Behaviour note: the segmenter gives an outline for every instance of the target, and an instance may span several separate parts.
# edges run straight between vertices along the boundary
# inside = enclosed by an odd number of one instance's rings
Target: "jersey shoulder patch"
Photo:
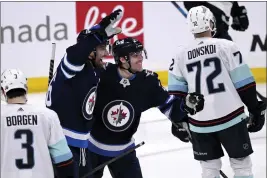
[[[158,76],[158,74],[150,70],[144,69],[142,72],[145,77],[149,77],[152,76],[157,78]]]

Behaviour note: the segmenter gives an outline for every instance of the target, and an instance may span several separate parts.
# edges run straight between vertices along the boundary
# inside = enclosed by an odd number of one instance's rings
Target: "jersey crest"
[[[93,87],[88,93],[85,98],[82,106],[82,112],[85,119],[90,120],[92,119],[94,107],[95,107],[96,98],[97,96],[96,91],[96,87]]]
[[[116,100],[107,104],[103,110],[102,115],[102,119],[105,126],[110,130],[116,132],[121,132],[129,128],[132,123],[134,119],[134,109],[132,105],[128,102],[124,100]]]

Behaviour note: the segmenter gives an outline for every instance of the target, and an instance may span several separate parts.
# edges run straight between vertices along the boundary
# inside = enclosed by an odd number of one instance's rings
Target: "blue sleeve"
[[[58,67],[57,71],[61,73],[64,79],[69,79],[73,77],[79,72],[83,69],[86,61],[89,60],[88,57],[90,53],[94,51],[96,47],[102,43],[95,35],[91,35],[86,38],[85,38],[74,45],[67,48],[66,53],[63,57]]]
[[[177,122],[181,122],[187,115],[183,108],[183,99],[182,97],[178,97],[173,95],[170,95],[168,99],[163,104],[158,107],[161,112],[170,120]]]
[[[68,146],[65,138],[59,141],[55,144],[51,145],[49,145],[49,150],[53,163],[56,164],[63,162],[64,162],[71,159],[72,158],[72,154]]]
[[[243,64],[230,71],[230,76],[234,85],[237,90],[245,86],[247,86],[255,82],[254,78],[247,64]]]
[[[188,92],[188,85],[186,80],[182,74],[182,72],[179,66],[179,54],[178,52],[176,56],[172,58],[172,62],[169,68],[168,75],[168,90],[169,94],[172,94],[176,96],[180,96],[185,97]]]

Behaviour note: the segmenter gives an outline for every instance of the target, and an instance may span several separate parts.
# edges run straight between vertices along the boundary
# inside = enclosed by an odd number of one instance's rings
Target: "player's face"
[[[102,59],[109,54],[108,53],[108,52],[105,44],[103,44],[96,47],[96,56],[95,61],[94,61],[96,66],[99,67],[103,67],[104,63]]]
[[[131,53],[129,54],[130,58],[131,70],[135,72],[139,72],[143,70],[142,63],[143,65],[143,51],[139,51],[141,52],[137,52]]]

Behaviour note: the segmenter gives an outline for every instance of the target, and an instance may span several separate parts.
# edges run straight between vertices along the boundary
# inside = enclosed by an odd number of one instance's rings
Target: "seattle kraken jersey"
[[[204,109],[193,116],[189,121],[191,130],[195,132],[202,133],[213,132],[225,129],[234,125],[246,118],[244,111],[243,103],[238,92],[256,84],[248,66],[244,61],[241,54],[234,42],[222,39],[210,38],[197,38],[193,43],[185,47],[180,48],[174,58],[169,70],[169,75],[168,88],[171,93],[179,95],[189,92],[197,92],[203,94],[205,99],[205,104]]]
[[[96,102],[94,113],[95,120],[89,138],[89,150],[101,155],[108,156],[116,156],[129,148],[134,147],[134,140],[132,137],[138,127],[140,121],[141,113],[150,108],[158,106],[167,103],[173,99],[173,97],[168,95],[168,93],[161,85],[155,73],[145,70],[142,72],[136,74],[130,79],[121,78],[118,72],[117,65],[109,64],[107,67],[105,72],[101,73],[101,79],[97,91],[98,98]],[[176,111],[180,112],[180,107],[177,107]]]
[[[8,104],[2,105],[1,103],[1,177],[10,178],[50,178],[54,177],[52,162],[55,164],[60,164],[65,163],[72,158],[72,154],[68,146],[59,121],[57,114],[53,111],[46,108],[39,108],[39,107],[27,104]]]
[[[92,35],[82,41],[68,48],[66,51],[67,52],[62,59],[50,83],[47,94],[46,99],[46,106],[51,109],[55,111],[58,115],[62,125],[64,133],[67,139],[69,145],[82,148],[86,148],[88,144],[88,138],[96,96],[95,92],[97,84],[99,80],[98,70],[94,68],[89,61],[88,56],[99,43]]]

